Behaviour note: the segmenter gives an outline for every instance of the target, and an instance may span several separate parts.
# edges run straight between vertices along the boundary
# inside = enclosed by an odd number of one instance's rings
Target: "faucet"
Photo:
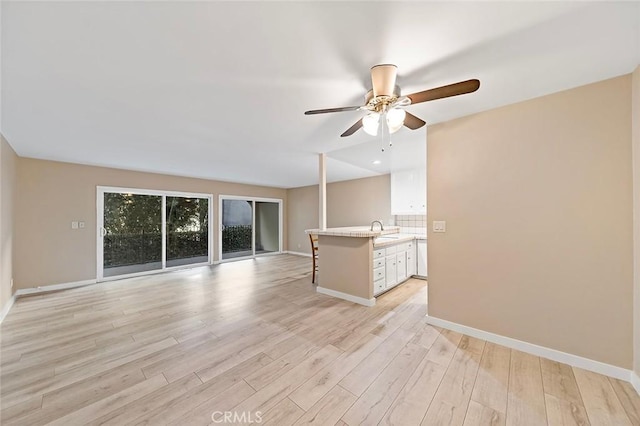
[[[384,231],[384,228],[382,222],[378,220],[376,220],[371,223],[371,227],[370,230],[373,231],[374,225],[376,223],[380,224],[380,230],[383,231]]]

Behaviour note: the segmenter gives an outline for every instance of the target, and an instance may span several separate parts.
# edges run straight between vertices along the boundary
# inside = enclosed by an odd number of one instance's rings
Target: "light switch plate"
[[[71,224],[71,229],[78,229],[78,221],[72,221]]]
[[[433,221],[433,232],[442,232],[442,233],[446,232],[446,221]]]

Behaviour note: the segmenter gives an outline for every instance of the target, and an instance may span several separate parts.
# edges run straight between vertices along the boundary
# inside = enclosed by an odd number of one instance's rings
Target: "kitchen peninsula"
[[[318,283],[317,292],[347,300],[367,306],[375,306],[375,296],[403,282],[415,274],[415,239],[413,235],[400,234],[400,227],[388,226],[383,230],[362,226],[354,227],[328,228],[324,230],[310,229],[304,232],[318,235]]]

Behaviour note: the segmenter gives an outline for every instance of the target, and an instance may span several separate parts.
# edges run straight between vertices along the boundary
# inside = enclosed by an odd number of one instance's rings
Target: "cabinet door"
[[[427,240],[419,240],[417,244],[417,274],[421,276],[427,277]]]
[[[389,288],[393,286],[397,283],[397,266],[396,255],[386,257],[386,265],[385,276],[386,288]]]
[[[418,178],[416,184],[416,197],[415,208],[416,214],[426,214],[427,188],[427,178],[426,169],[423,168],[418,170]]]
[[[412,196],[413,176],[411,171],[401,171],[391,173],[391,210],[393,215],[406,214],[411,214],[412,202]]]
[[[417,264],[416,257],[416,249],[414,244],[411,244],[406,253],[406,258],[407,276],[411,276],[416,275]]]
[[[426,169],[421,168],[406,170],[391,173],[391,211],[393,215],[412,214],[426,214]]]
[[[397,253],[396,257],[397,261],[396,263],[397,281],[399,283],[404,281],[407,277],[407,267],[406,260],[407,258],[406,251],[402,251]]]

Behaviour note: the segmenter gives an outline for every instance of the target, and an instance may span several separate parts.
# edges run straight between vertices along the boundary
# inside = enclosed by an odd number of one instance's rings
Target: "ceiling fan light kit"
[[[397,108],[393,108],[381,114],[376,112],[370,112],[362,119],[363,129],[366,133],[372,136],[377,136],[381,122],[380,117],[382,117],[386,122],[389,133],[392,134],[398,131],[404,124],[406,113],[403,109]]]
[[[386,112],[386,118],[390,133],[394,133],[398,131],[404,124],[405,116],[406,118],[406,113],[403,109],[399,108],[393,108]]]
[[[379,133],[379,129],[385,124],[389,134],[397,132],[403,125],[413,130],[423,127],[427,123],[415,116],[406,112],[403,107],[415,104],[438,99],[470,93],[478,90],[480,83],[477,79],[468,80],[415,93],[405,96],[401,96],[400,87],[396,85],[397,66],[390,64],[380,64],[371,68],[372,89],[365,96],[365,105],[305,111],[305,115],[311,115],[336,112],[353,111],[368,111],[367,115],[359,120],[341,135],[341,137],[350,136],[362,127],[367,134],[375,136]]]
[[[378,134],[379,122],[379,114],[374,112],[370,112],[365,116],[362,119],[363,128],[366,133],[372,136],[376,136]]]

